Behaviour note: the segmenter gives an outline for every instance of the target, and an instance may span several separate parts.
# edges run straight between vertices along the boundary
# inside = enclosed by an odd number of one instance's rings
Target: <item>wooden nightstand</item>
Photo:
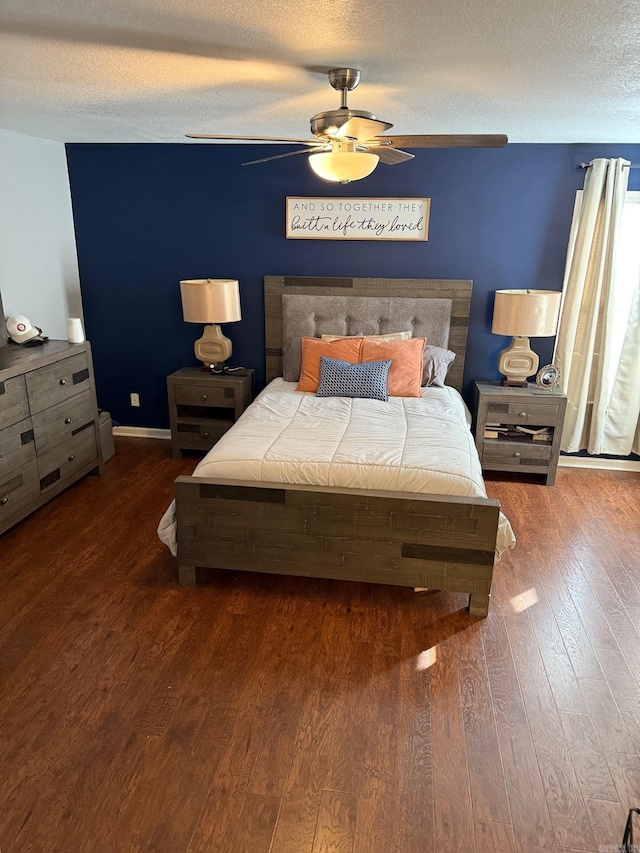
[[[241,369],[225,374],[212,374],[199,368],[182,368],[167,377],[168,395],[173,458],[180,458],[183,450],[195,450],[208,451],[216,442],[237,420],[253,399],[254,369]]]
[[[554,485],[560,449],[560,445],[567,400],[566,396],[557,389],[547,390],[530,383],[527,388],[512,387],[490,382],[476,382],[474,395],[475,409],[474,425],[477,448],[483,470],[537,473],[544,475],[546,485]],[[537,440],[535,431],[547,431],[551,441]],[[498,432],[498,437],[485,437],[485,432],[493,429]]]

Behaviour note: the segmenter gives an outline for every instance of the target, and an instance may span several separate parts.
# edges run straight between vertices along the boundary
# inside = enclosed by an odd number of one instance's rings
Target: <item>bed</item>
[[[176,547],[181,585],[196,585],[197,569],[208,567],[369,582],[469,593],[469,613],[480,616],[487,615],[494,560],[516,541],[497,501],[487,499],[466,409],[461,394],[471,289],[470,281],[310,278],[270,276],[265,279],[266,350],[267,386],[234,426],[199,464],[193,475],[175,480]],[[298,336],[377,334],[408,330],[456,353],[445,388],[424,388],[421,398],[390,397],[388,403],[334,397],[320,398],[295,391],[296,385],[281,378],[283,343]],[[174,517],[169,510],[161,524],[163,541]]]

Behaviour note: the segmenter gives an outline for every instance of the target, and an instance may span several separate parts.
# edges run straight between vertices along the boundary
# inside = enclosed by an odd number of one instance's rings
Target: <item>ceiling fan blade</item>
[[[270,161],[284,158],[300,154],[312,154],[308,149],[300,149],[298,150],[255,160],[242,163],[241,165],[244,166],[258,164]]]
[[[186,137],[196,139],[221,140],[235,141],[258,142],[285,144],[302,144],[312,146],[325,145],[318,140],[314,140],[291,138],[252,136],[215,135],[207,134],[185,134]]]
[[[508,136],[501,134],[465,134],[461,135],[417,135],[395,136],[377,136],[368,142],[373,149],[373,142],[393,147],[412,148],[444,148],[477,147],[500,148],[505,146],[508,141]]]
[[[389,123],[381,121],[358,117],[353,117],[346,121],[339,129],[335,136],[337,138],[345,138],[354,139],[361,143],[371,140],[379,134],[391,128],[393,125]]]
[[[379,146],[369,148],[367,149],[379,156],[381,162],[388,165],[392,165],[404,162],[415,158],[415,155],[394,148],[390,148]]]

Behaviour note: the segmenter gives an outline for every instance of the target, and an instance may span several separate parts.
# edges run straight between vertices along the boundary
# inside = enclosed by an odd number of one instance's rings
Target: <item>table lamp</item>
[[[539,364],[539,356],[530,349],[529,337],[547,337],[555,335],[557,329],[561,297],[561,292],[544,290],[520,289],[496,290],[493,316],[492,333],[512,336],[512,343],[499,354],[498,370],[505,376],[502,385],[527,386],[527,378],[537,372]]]
[[[202,337],[195,342],[194,351],[197,358],[202,361],[205,367],[215,373],[227,372],[226,362],[232,354],[232,341],[224,336],[218,323],[241,321],[239,290],[238,281],[225,279],[198,279],[196,280],[181,280],[180,284],[184,322],[206,323]]]

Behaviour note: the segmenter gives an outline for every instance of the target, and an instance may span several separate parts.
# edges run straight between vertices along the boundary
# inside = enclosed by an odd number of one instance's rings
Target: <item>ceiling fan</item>
[[[326,180],[343,183],[361,179],[372,173],[378,164],[394,165],[412,159],[416,156],[399,148],[504,147],[509,139],[503,134],[455,135],[418,135],[386,136],[380,135],[394,126],[390,123],[380,120],[371,112],[349,108],[347,102],[348,93],[358,86],[361,76],[359,69],[337,68],[327,72],[332,87],[341,92],[341,106],[337,109],[318,113],[311,118],[310,123],[313,139],[199,134],[186,134],[188,138],[283,144],[302,144],[305,148],[247,162],[241,165],[251,165],[302,154],[310,154],[309,162],[315,173]]]

